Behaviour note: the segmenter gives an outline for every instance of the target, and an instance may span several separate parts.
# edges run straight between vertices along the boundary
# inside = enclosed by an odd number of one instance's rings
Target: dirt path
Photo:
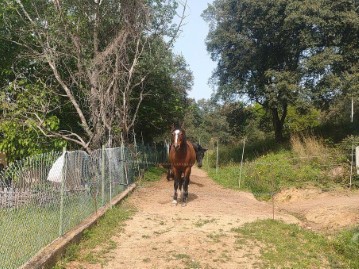
[[[299,217],[303,222],[302,224],[307,228],[317,231],[329,234],[343,228],[349,228],[353,226],[358,226],[359,222],[359,190],[352,191],[348,190],[341,190],[325,192],[316,188],[310,188],[306,189],[291,189],[281,192],[276,198],[276,204],[280,211],[289,213]]]
[[[272,218],[272,204],[258,201],[249,193],[235,191],[223,188],[208,178],[205,172],[195,167],[192,172],[189,190],[189,200],[186,207],[172,205],[173,181],[169,182],[164,178],[148,187],[139,188],[129,197],[128,201],[136,206],[138,212],[127,222],[124,232],[111,239],[117,243],[117,248],[108,253],[111,261],[105,266],[95,265],[83,265],[73,266],[70,268],[105,268],[109,269],[124,268],[244,268],[256,268],[260,247],[255,245],[249,246],[242,246],[236,243],[236,239],[231,229],[248,222],[252,222],[258,219]],[[324,208],[321,204],[326,202],[311,200],[315,195],[304,198],[308,203],[297,202],[302,200],[292,192],[289,191],[276,199],[275,218],[313,228],[316,221],[315,216],[312,224],[307,221],[303,222],[311,213],[313,209]],[[350,221],[359,220],[359,201],[356,201],[356,215]],[[303,214],[301,219],[296,218],[297,214]],[[335,204],[329,206],[333,210]]]

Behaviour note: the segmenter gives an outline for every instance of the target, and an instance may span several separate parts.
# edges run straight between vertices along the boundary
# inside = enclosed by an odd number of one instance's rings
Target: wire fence
[[[101,207],[111,202],[113,198],[126,189],[146,169],[155,164],[166,161],[167,156],[166,149],[162,147],[156,148],[143,146],[131,148],[122,146],[117,148],[104,148],[96,150],[90,155],[83,151],[75,151],[53,152],[35,156],[10,164],[6,169],[0,172],[0,269],[6,269],[17,268],[29,260],[42,248],[75,227]]]

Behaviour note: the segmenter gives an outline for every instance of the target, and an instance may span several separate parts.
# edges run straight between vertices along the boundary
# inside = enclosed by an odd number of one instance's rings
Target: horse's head
[[[197,144],[196,149],[195,147],[196,153],[196,157],[197,165],[198,167],[202,167],[202,163],[204,156],[204,155],[207,150],[207,149],[202,147],[201,145]]]
[[[182,129],[176,129],[172,131],[172,144],[177,151],[183,145],[186,143],[186,135],[184,130]]]

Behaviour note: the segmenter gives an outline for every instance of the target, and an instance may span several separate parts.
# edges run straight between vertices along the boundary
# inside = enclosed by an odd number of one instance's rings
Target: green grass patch
[[[220,232],[216,233],[218,232],[212,232],[208,234],[207,233],[207,237],[211,240],[211,242],[217,243],[221,242],[221,238],[226,237],[226,233],[225,235],[221,230]]]
[[[20,266],[36,254],[40,249],[53,241],[59,236],[60,226],[60,197],[58,193],[52,193],[48,192],[47,196],[53,199],[40,207],[37,203],[30,203],[26,206],[10,209],[0,209],[0,236],[1,240],[0,249],[0,263],[3,268],[14,268]],[[65,193],[63,203],[63,215],[61,225],[63,233],[78,225],[81,221],[95,212],[96,208],[95,203],[92,196],[85,192],[80,192],[76,194]]]
[[[89,263],[107,264],[106,255],[112,249],[116,248],[116,243],[109,239],[116,234],[120,232],[123,228],[125,221],[129,219],[137,211],[126,203],[122,203],[121,205],[113,207],[102,217],[94,227],[85,231],[82,240],[77,244],[73,244],[68,247],[63,258],[58,262],[54,269],[61,269],[66,268],[66,264],[70,261],[78,260],[79,261],[83,261]]]
[[[261,248],[261,268],[358,268],[358,242],[353,242],[348,244],[350,238],[353,238],[352,233],[341,235],[336,239],[332,241],[323,236],[310,231],[305,230],[295,225],[290,225],[279,221],[267,220],[261,220],[256,222],[247,224],[242,227],[236,228],[232,230],[238,237],[237,244],[258,242],[258,244]]]
[[[162,176],[166,171],[164,168],[158,167],[150,167],[147,171],[146,169],[143,179],[143,181],[150,182],[152,182],[160,180]]]
[[[216,220],[215,218],[210,218],[212,219],[200,219],[194,223],[195,227],[202,227],[207,224],[209,223],[213,223],[217,221]]]
[[[336,252],[337,253],[344,257],[347,262],[348,266],[347,268],[359,268],[359,254],[358,256],[359,250],[359,227],[357,227],[357,228],[349,230],[342,231],[331,243],[332,246]]]
[[[190,255],[186,254],[178,253],[180,254],[173,254],[172,256],[177,260],[181,260],[183,264],[185,269],[200,269],[201,267],[200,263],[192,259]]]

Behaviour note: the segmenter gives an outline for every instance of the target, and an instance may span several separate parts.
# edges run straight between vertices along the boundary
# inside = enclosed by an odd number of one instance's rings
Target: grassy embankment
[[[266,144],[246,145],[244,153],[244,162],[241,170],[241,157],[243,148],[239,147],[223,148],[219,150],[219,159],[218,157],[219,169],[215,168],[216,160],[216,155],[214,151],[209,152],[209,158],[205,158],[204,166],[210,176],[220,184],[226,187],[234,189],[242,189],[252,192],[258,199],[268,199],[272,194],[277,192],[284,188],[293,187],[301,188],[310,185],[325,189],[331,188],[344,187],[348,186],[350,174],[349,153],[339,148],[329,147],[321,140],[311,137],[300,138],[296,137],[291,139],[290,144],[283,146],[279,146],[275,144]],[[353,176],[353,183],[357,182]]]
[[[282,189],[293,187],[302,188],[315,186],[325,190],[339,188],[348,188],[350,169],[348,150],[344,151],[342,147],[329,147],[322,140],[312,137],[293,137],[288,145],[282,146],[267,143],[254,145],[247,145],[244,152],[244,160],[242,168],[240,161],[242,157],[243,147],[236,148],[232,147],[219,150],[218,159],[219,165],[216,170],[216,148],[209,153],[209,157],[205,158],[204,166],[210,177],[223,186],[233,189],[239,189],[252,192],[259,199],[266,200]],[[353,268],[359,268],[359,227],[351,230],[345,230],[329,238],[323,235],[302,229],[295,225],[288,225],[278,221],[265,220],[247,224],[234,230],[238,233],[238,243],[256,242],[264,246],[261,252],[262,263],[261,268],[275,268],[279,267],[292,268]],[[354,189],[358,186],[358,177],[353,175],[352,180]]]

